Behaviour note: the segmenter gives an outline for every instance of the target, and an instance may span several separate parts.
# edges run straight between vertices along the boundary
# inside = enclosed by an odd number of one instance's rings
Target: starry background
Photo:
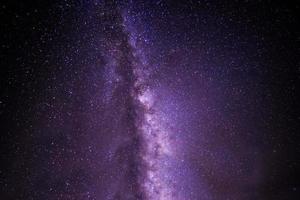
[[[296,15],[299,11],[299,5],[269,1],[105,1],[1,1],[0,6],[1,51],[0,56],[1,75],[0,106],[1,132],[0,199],[11,199],[80,200],[129,199],[254,200],[290,200],[299,198],[299,145],[297,124],[299,117],[297,111],[296,86],[299,76],[299,35]]]

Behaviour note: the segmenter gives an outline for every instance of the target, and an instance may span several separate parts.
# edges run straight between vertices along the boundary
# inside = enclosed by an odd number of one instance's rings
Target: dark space
[[[82,0],[72,1],[11,1],[0,2],[1,27],[0,64],[1,69],[0,112],[1,127],[0,136],[1,161],[0,170],[0,199],[7,200],[89,200],[129,199],[214,200],[299,200],[300,191],[299,178],[300,152],[298,128],[299,120],[297,92],[299,73],[299,39],[298,22],[299,4],[285,1],[171,1],[167,0],[149,1]]]

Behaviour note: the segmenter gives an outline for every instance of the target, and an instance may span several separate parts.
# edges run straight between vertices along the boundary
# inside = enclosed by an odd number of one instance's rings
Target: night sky
[[[7,200],[295,200],[300,198],[300,151],[296,92],[299,75],[299,24],[295,14],[300,13],[299,4],[269,1],[245,1],[185,0],[180,2],[168,0],[120,1],[91,0],[63,1],[12,1],[0,2],[0,65],[1,69],[0,96],[0,200]]]

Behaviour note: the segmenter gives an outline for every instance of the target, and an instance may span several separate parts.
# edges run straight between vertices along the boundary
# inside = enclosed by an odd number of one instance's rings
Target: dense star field
[[[0,199],[7,200],[254,200],[291,200],[299,198],[299,147],[297,137],[299,116],[297,112],[296,83],[299,77],[299,52],[296,14],[300,6],[270,1],[153,1],[118,1],[86,0],[66,1],[13,1],[1,2],[0,13],[1,51],[0,55],[1,77],[0,111],[1,129]]]

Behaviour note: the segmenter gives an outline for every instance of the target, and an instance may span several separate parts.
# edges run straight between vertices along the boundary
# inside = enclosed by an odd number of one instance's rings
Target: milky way
[[[2,155],[7,166],[0,169],[0,182],[4,199],[45,200],[253,200],[282,199],[290,194],[291,199],[299,189],[294,182],[282,184],[280,177],[286,178],[289,174],[284,174],[282,169],[289,168],[292,172],[297,166],[296,162],[282,158],[290,151],[284,150],[285,142],[292,146],[292,138],[283,139],[294,132],[289,105],[276,96],[293,96],[294,82],[290,81],[287,88],[279,77],[285,77],[289,70],[285,64],[295,60],[291,53],[286,59],[280,52],[292,52],[290,42],[275,43],[285,37],[279,30],[286,29],[276,23],[285,17],[285,10],[271,4],[244,2],[225,3],[221,1],[115,1],[88,0],[84,1],[51,1],[44,5],[2,4],[4,16],[13,15],[11,22],[15,40],[8,34],[4,34],[4,39],[12,44],[3,44],[6,54],[10,54],[10,48],[17,42],[13,57],[1,55],[1,66],[8,66],[6,86],[0,100],[1,115],[5,116],[5,123]]]

